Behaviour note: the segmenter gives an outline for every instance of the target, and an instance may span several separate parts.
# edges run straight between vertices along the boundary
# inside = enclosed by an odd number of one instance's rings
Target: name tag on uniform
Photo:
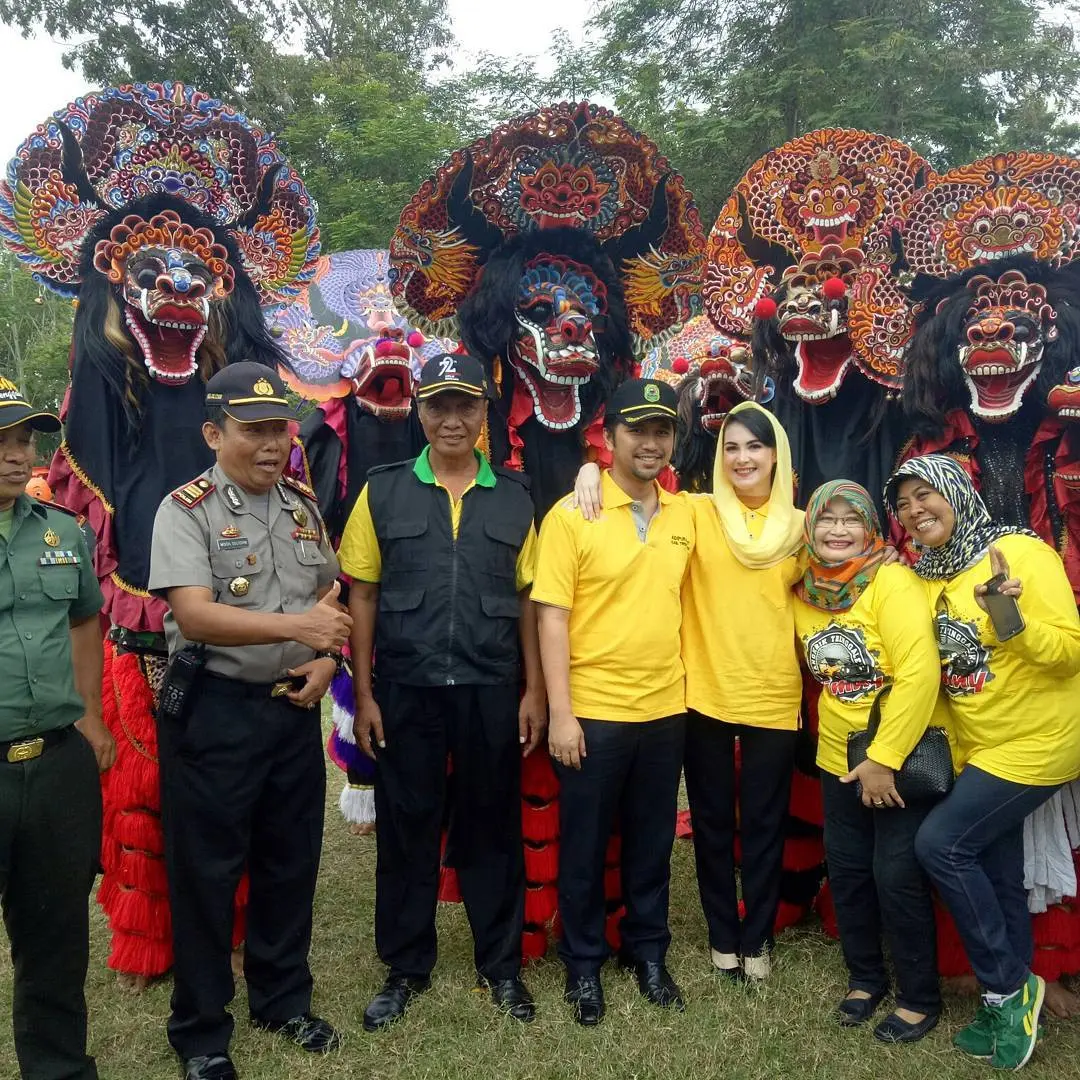
[[[46,550],[38,560],[39,566],[58,566],[79,565],[80,561],[80,557],[75,551],[55,550]]]
[[[249,546],[249,539],[245,537],[230,537],[226,538],[218,539],[217,544],[219,550],[225,551],[241,549],[245,548]]]

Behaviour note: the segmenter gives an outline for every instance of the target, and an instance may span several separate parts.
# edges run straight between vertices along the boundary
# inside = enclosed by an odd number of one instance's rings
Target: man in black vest
[[[418,414],[429,444],[417,459],[371,470],[346,527],[339,554],[342,570],[354,580],[350,591],[357,744],[376,761],[377,864],[375,930],[378,953],[389,969],[387,982],[365,1011],[364,1028],[373,1032],[400,1018],[414,997],[427,989],[436,958],[435,924],[444,802],[450,800],[447,862],[455,867],[474,938],[478,979],[497,1007],[524,1023],[534,1019],[534,1003],[519,975],[524,896],[519,754],[529,754],[544,737],[546,714],[535,614],[529,597],[537,542],[527,481],[521,474],[491,465],[475,448],[484,423],[487,388],[481,364],[470,356],[443,354],[426,362],[417,390]],[[527,688],[520,698],[521,666]]]

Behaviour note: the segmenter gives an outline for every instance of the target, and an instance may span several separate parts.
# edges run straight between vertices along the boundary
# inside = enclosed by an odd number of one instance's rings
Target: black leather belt
[[[302,686],[303,680],[299,679],[295,684],[289,677],[272,682],[254,683],[228,677],[204,670],[201,677],[212,683],[214,693],[237,697],[261,699],[266,697],[287,699],[286,695]]]
[[[23,763],[38,758],[48,749],[64,741],[74,729],[73,724],[63,728],[51,730],[39,736],[0,743],[0,762],[13,763]]]

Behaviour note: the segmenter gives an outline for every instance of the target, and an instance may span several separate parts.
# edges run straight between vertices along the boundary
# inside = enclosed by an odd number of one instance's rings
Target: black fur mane
[[[467,351],[485,363],[490,378],[494,359],[498,357],[506,364],[509,346],[515,335],[517,324],[515,318],[520,283],[526,263],[541,253],[564,257],[589,266],[606,286],[608,307],[605,317],[594,319],[594,333],[598,347],[599,369],[581,390],[582,414],[577,428],[586,428],[616,388],[630,373],[633,362],[631,338],[622,283],[611,260],[591,236],[579,230],[567,228],[532,230],[518,235],[494,250],[485,265],[477,287],[460,305],[458,317],[462,340]],[[505,411],[511,398],[509,376],[505,374],[502,392]]]

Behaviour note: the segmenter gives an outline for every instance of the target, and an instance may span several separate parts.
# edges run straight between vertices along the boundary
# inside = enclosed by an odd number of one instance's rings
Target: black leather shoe
[[[374,1032],[402,1018],[414,998],[426,991],[430,985],[430,980],[413,978],[392,974],[387,978],[381,991],[374,997],[365,1010],[363,1024],[365,1031]]]
[[[237,1080],[237,1073],[230,1058],[224,1054],[202,1055],[186,1059],[183,1061],[184,1080]]]
[[[639,961],[633,966],[640,992],[650,1003],[665,1008],[672,1007],[679,1011],[684,1011],[685,1005],[680,990],[663,963],[648,961]]]
[[[885,990],[876,992],[867,998],[844,998],[837,1007],[837,1012],[840,1025],[844,1027],[856,1027],[868,1022],[872,1017],[885,996]]]
[[[535,1018],[535,1003],[520,976],[501,980],[489,980],[479,975],[477,984],[490,990],[492,1003],[501,1011],[524,1023],[531,1023]]]
[[[290,1019],[284,1023],[268,1023],[252,1016],[251,1021],[253,1025],[280,1035],[306,1051],[314,1053],[325,1053],[338,1049],[341,1045],[341,1036],[327,1021],[308,1013],[304,1013]]]
[[[601,981],[598,976],[586,976],[575,979],[567,978],[565,1000],[573,1006],[574,1019],[582,1026],[597,1026],[603,1018],[605,1013],[604,993]]]
[[[880,1023],[875,1028],[873,1034],[880,1041],[890,1043],[907,1043],[919,1041],[937,1026],[940,1014],[934,1013],[927,1014],[922,1021],[913,1024],[904,1020],[895,1013],[891,1013]]]

